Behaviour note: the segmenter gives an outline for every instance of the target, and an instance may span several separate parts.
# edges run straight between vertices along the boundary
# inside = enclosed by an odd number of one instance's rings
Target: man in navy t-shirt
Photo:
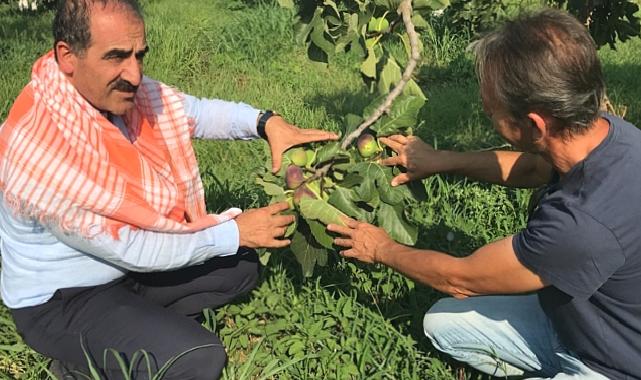
[[[408,169],[393,180],[393,186],[439,173],[452,173],[513,187],[544,187],[533,207],[525,230],[484,246],[463,259],[435,251],[417,249],[394,243],[382,229],[350,219],[345,227],[331,225],[327,228],[342,235],[334,243],[346,248],[341,254],[364,261],[382,263],[454,297],[441,299],[425,315],[423,328],[435,347],[483,372],[497,376],[534,376],[559,379],[641,379],[641,174],[641,130],[619,118],[599,112],[606,90],[594,43],[583,25],[563,11],[547,10],[511,21],[473,44],[484,109],[499,134],[515,147],[516,151],[468,152],[437,151],[416,137],[392,136],[381,140],[399,154],[382,162]]]
[[[513,247],[519,261],[550,285],[538,292],[541,305],[552,321],[562,342],[590,367],[612,378],[639,378],[641,374],[641,231],[639,224],[641,217],[641,130],[618,118],[604,115],[609,124],[608,135],[585,159],[575,165],[557,182],[552,184],[533,213],[525,230],[514,236]]]

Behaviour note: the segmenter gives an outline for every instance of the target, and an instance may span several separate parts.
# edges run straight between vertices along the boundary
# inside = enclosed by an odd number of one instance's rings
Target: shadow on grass
[[[305,104],[309,105],[312,108],[323,108],[326,112],[329,118],[330,118],[342,125],[342,117],[349,114],[362,115],[363,113],[363,109],[373,100],[375,96],[366,92],[364,88],[361,91],[355,92],[344,91],[330,95],[324,94],[317,94],[305,100]]]

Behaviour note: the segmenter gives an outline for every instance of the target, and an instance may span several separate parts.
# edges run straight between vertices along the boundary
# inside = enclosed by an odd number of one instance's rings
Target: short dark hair
[[[598,58],[595,44],[584,25],[571,15],[563,11],[552,9],[546,9],[536,13],[526,14],[505,24],[497,30],[486,35],[472,45],[476,61],[476,67],[482,91],[491,91],[494,100],[506,108],[510,115],[516,120],[523,120],[529,112],[538,111],[560,121],[557,131],[566,134],[579,134],[586,130],[596,119],[605,93],[605,85],[601,65]]]
[[[143,20],[141,8],[136,0],[59,0],[57,10],[54,18],[53,25],[54,48],[59,41],[63,41],[69,44],[73,52],[77,54],[83,54],[91,43],[90,23],[90,19],[92,8],[97,5],[101,5],[105,7],[109,5],[119,6],[130,12],[141,20]]]

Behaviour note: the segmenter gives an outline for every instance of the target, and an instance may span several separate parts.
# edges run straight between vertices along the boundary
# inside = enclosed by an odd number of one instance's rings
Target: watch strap
[[[265,127],[267,122],[269,118],[276,115],[278,115],[271,110],[266,110],[260,114],[257,125],[257,132],[260,137],[266,140],[267,140],[267,136],[265,131]]]

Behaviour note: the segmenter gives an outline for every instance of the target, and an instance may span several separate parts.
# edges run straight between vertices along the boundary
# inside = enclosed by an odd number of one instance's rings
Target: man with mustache
[[[282,237],[293,216],[280,214],[289,207],[286,202],[244,211],[231,209],[219,214],[208,214],[191,138],[226,139],[251,139],[261,136],[269,143],[274,171],[280,167],[282,153],[293,145],[337,138],[333,133],[295,127],[271,111],[259,111],[245,104],[195,98],[143,75],[143,62],[148,49],[142,15],[136,0],[62,0],[54,19],[54,49],[35,62],[30,83],[21,91],[0,131],[0,236],[2,240],[2,279],[0,291],[27,345],[56,360],[55,374],[72,378],[66,367],[77,368],[87,373],[87,355],[109,380],[124,376],[113,354],[103,363],[103,352],[111,348],[133,367],[134,379],[147,376],[146,362],[130,362],[138,349],[150,352],[152,371],[156,371],[172,358],[178,358],[165,375],[165,379],[211,379],[219,377],[227,357],[218,337],[200,326],[201,309],[217,307],[254,288],[258,276],[257,247],[284,247],[290,242]]]
[[[594,43],[585,27],[569,14],[549,9],[511,21],[473,44],[483,106],[496,131],[515,147],[516,151],[476,152],[437,151],[416,137],[393,136],[381,140],[399,154],[382,162],[408,169],[393,180],[393,186],[439,173],[451,173],[512,187],[544,187],[523,231],[483,246],[467,257],[456,257],[437,251],[416,249],[393,242],[382,229],[358,221],[347,220],[347,228],[332,224],[327,228],[342,235],[335,242],[346,249],[341,254],[369,263],[382,263],[454,297],[441,299],[424,316],[424,331],[436,348],[485,373],[498,377],[531,376],[560,379],[641,379],[641,271],[641,193],[641,130],[620,118],[599,111],[606,87]]]

